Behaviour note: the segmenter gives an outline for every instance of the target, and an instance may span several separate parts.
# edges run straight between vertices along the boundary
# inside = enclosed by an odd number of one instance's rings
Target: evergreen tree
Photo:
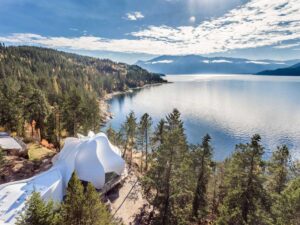
[[[21,135],[23,130],[24,118],[24,113],[23,104],[26,99],[22,98],[19,93],[21,93],[21,85],[15,80],[10,77],[6,77],[2,79],[0,79],[0,125],[4,127],[5,129],[9,131],[16,132]]]
[[[133,111],[132,110],[126,118],[126,120],[123,126],[123,128],[125,139],[125,144],[124,148],[123,157],[127,158],[127,156],[126,154],[128,149],[130,153],[129,165],[131,166],[132,160],[132,155],[133,147],[135,147],[135,140],[137,129],[137,124],[135,115]]]
[[[41,136],[59,144],[59,140],[56,140],[54,133],[58,136],[59,130],[67,130],[70,135],[76,135],[77,131],[84,132],[90,129],[95,130],[99,129],[99,104],[98,99],[107,93],[118,91],[122,91],[147,84],[165,82],[158,74],[149,73],[140,67],[127,65],[123,63],[115,63],[109,60],[102,60],[58,51],[50,49],[27,46],[12,46],[8,47],[0,46],[0,53],[1,57],[0,64],[0,126],[11,132],[16,132],[20,136],[24,135],[24,126],[26,122],[36,121],[36,127],[41,130]],[[59,123],[54,123],[57,117],[59,115]],[[57,109],[60,109],[57,115]]]
[[[81,123],[81,121],[84,117],[83,118],[84,113],[83,108],[83,96],[81,95],[79,90],[73,89],[70,93],[66,94],[65,97],[63,109],[63,116],[64,126],[68,132],[71,136],[75,136],[77,133]]]
[[[62,205],[61,214],[61,224],[68,225],[82,225],[86,224],[84,216],[86,212],[86,208],[84,204],[84,203],[86,199],[84,195],[84,190],[83,186],[76,173],[73,173],[71,178],[68,184],[65,200]]]
[[[285,146],[278,147],[276,151],[274,152],[273,152],[271,160],[268,165],[269,177],[268,175],[269,181],[269,190],[278,194],[282,192],[286,185],[288,178],[288,170],[289,152],[288,147],[284,145]]]
[[[209,213],[207,217],[214,221],[215,221],[219,214],[219,208],[220,204],[222,204],[224,197],[226,194],[226,190],[224,187],[224,181],[225,171],[227,160],[223,161],[225,162],[212,163],[212,175],[209,180],[207,191],[207,196],[209,207]]]
[[[60,223],[66,225],[108,225],[113,224],[112,219],[105,205],[101,202],[100,197],[93,185],[89,182],[84,192],[84,188],[76,174],[77,173],[73,173],[68,185],[66,197],[61,210],[61,218]]]
[[[141,171],[143,171],[143,166],[144,146],[145,148],[145,171],[147,171],[148,167],[148,152],[150,135],[152,123],[152,118],[148,115],[150,114],[145,113],[141,118],[139,123],[138,130],[138,135],[139,145],[141,148]]]
[[[294,159],[294,161],[291,161],[290,166],[291,177],[294,178],[296,178],[300,176],[300,160],[298,159]]]
[[[31,125],[34,120],[36,123],[36,128],[40,129],[41,137],[43,139],[45,135],[44,130],[46,121],[49,114],[50,108],[50,107],[42,91],[35,89],[33,89],[30,97],[26,104],[25,109],[28,116],[29,121]]]
[[[165,128],[166,121],[163,119],[161,119],[155,129],[152,139],[151,138],[152,146],[153,146],[152,149],[155,149],[162,144],[163,144],[164,137],[165,133],[165,130],[166,126]]]
[[[295,179],[291,181],[290,181],[286,188],[282,191],[282,193],[275,203],[273,207],[273,215],[275,222],[274,224],[281,225],[299,225],[300,217],[300,179],[299,177]]]
[[[153,209],[156,213],[154,219],[155,223],[164,225],[173,224],[187,224],[191,207],[192,193],[190,190],[191,174],[190,166],[191,164],[190,157],[188,157],[188,148],[182,122],[180,119],[180,115],[179,111],[175,109],[172,113],[167,116],[166,131],[163,143],[157,149],[155,158],[152,159],[150,168],[145,175],[143,181],[143,185],[146,196],[153,205],[154,209]]]
[[[193,217],[198,218],[199,218],[201,222],[206,215],[207,213],[207,187],[209,180],[210,177],[212,160],[213,150],[210,144],[211,137],[207,134],[203,138],[201,146],[196,146],[193,151],[192,154],[194,162],[195,172],[197,179],[194,197],[193,202],[193,207],[192,211]]]
[[[125,141],[124,140],[124,136],[121,128],[117,133],[116,131],[115,140],[115,145],[120,146],[124,146]]]
[[[37,192],[33,192],[30,198],[27,202],[25,211],[20,216],[17,221],[16,225],[58,225],[58,215],[55,211],[54,209],[54,205],[52,201],[45,203],[41,198],[40,194]]]
[[[226,172],[225,183],[227,192],[221,209],[220,216],[217,223],[220,224],[231,224],[235,225],[252,224],[269,224],[270,222],[269,216],[270,210],[270,203],[268,195],[263,186],[264,180],[263,172],[264,168],[264,161],[261,159],[264,152],[263,148],[260,143],[260,135],[254,135],[251,140],[251,143],[237,145],[236,150],[231,158]]]
[[[113,224],[111,216],[107,209],[107,207],[101,202],[100,197],[93,185],[89,182],[86,189],[85,197],[85,201],[83,203],[86,209],[84,215],[84,219],[85,225],[109,225]]]
[[[106,131],[107,136],[110,141],[114,144],[116,145],[116,135],[117,135],[115,130],[112,128],[111,123]]]
[[[99,130],[100,124],[100,116],[99,103],[96,96],[91,94],[87,94],[85,95],[84,95],[82,104],[83,120],[82,119],[80,123],[81,123],[83,128],[83,132],[86,132],[90,130],[96,131]]]

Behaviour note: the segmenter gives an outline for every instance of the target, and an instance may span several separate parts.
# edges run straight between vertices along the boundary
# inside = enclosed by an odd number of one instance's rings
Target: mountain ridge
[[[205,73],[209,73],[242,74],[253,74],[258,73],[265,70],[271,70],[291,66],[295,64],[300,62],[300,60],[288,60],[284,61],[278,60],[270,60],[266,59],[262,60],[253,60],[244,58],[222,57],[223,56],[215,57],[206,57],[199,55],[186,55],[178,56],[162,55],[146,61],[139,60],[135,64],[151,72],[169,74],[188,74]]]
[[[281,76],[279,75],[294,76],[300,76],[300,63],[298,63],[289,67],[283,68],[272,70],[265,70],[258,73],[256,74],[259,75],[274,75]]]

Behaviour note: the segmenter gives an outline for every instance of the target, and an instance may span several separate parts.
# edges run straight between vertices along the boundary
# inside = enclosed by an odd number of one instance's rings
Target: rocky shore
[[[135,90],[141,89],[149,87],[156,86],[163,84],[164,83],[157,83],[155,84],[147,84],[141,87],[133,88],[129,89],[125,91],[118,91],[106,94],[103,98],[99,99],[99,104],[100,114],[100,122],[101,126],[105,126],[106,123],[113,118],[113,114],[114,113],[110,112],[109,105],[108,101],[112,99],[114,97],[118,95],[120,95],[133,92]]]

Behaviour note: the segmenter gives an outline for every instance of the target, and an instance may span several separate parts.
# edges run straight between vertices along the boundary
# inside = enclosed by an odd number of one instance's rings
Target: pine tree
[[[25,109],[31,125],[34,120],[36,123],[36,128],[40,129],[41,133],[41,138],[44,138],[45,134],[44,132],[45,126],[46,121],[49,114],[50,108],[49,104],[43,92],[37,89],[33,89],[30,97],[26,104]]]
[[[186,224],[189,216],[191,207],[192,193],[190,190],[191,172],[190,168],[191,162],[188,156],[188,148],[182,122],[180,119],[180,115],[179,111],[175,109],[172,113],[167,116],[166,131],[163,143],[157,148],[155,156],[152,160],[150,169],[146,173],[142,181],[146,196],[152,204],[154,208],[154,212],[157,212],[154,217],[154,221],[158,224],[168,225],[169,224]]]
[[[0,79],[0,125],[4,127],[5,127],[6,130],[11,131],[17,132],[18,134],[22,134],[23,130],[24,114],[24,110],[22,106],[25,99],[21,97],[19,93],[21,93],[21,85],[15,80],[10,77],[5,77],[4,79]]]
[[[112,127],[110,124],[108,128],[106,131],[107,136],[110,141],[114,144],[116,144],[116,132]]]
[[[148,115],[150,114],[145,113],[141,118],[139,123],[138,130],[138,136],[139,144],[141,147],[141,171],[143,171],[143,155],[144,157],[143,151],[144,153],[144,146],[145,148],[145,171],[147,171],[148,167],[148,152],[150,135],[152,123],[152,118]]]
[[[225,183],[227,191],[221,210],[219,219],[218,219],[217,224],[230,224],[234,225],[253,224],[269,224],[270,203],[268,194],[267,193],[263,186],[264,180],[263,174],[264,166],[264,161],[261,159],[264,152],[263,148],[260,143],[260,135],[254,135],[251,140],[251,143],[237,145],[229,164],[226,172]]]
[[[58,214],[56,213],[54,209],[54,205],[52,201],[45,203],[38,192],[33,192],[30,198],[27,202],[25,211],[21,214],[16,223],[16,225],[58,225]]]
[[[94,187],[91,183],[88,183],[86,190],[85,196],[85,200],[83,203],[86,209],[84,215],[83,214],[85,225],[109,225],[113,224],[111,216],[107,209],[107,207],[101,202],[100,197],[100,196]]]
[[[135,147],[135,140],[137,125],[135,114],[132,110],[126,118],[126,120],[123,126],[124,133],[125,139],[125,144],[124,148],[123,157],[124,157],[126,158],[127,148],[130,152],[130,156],[129,163],[130,167],[132,163],[132,155],[133,147]]]
[[[279,225],[299,225],[300,217],[300,179],[299,177],[289,182],[287,186],[282,192],[280,196],[274,204],[273,209],[273,216],[275,221],[274,224]]]
[[[63,115],[64,126],[68,132],[71,136],[75,136],[77,133],[84,115],[83,106],[83,97],[78,89],[73,89],[70,93],[66,93],[64,97],[64,104],[62,109],[63,113],[62,115]]]
[[[162,144],[163,144],[165,134],[166,126],[165,128],[166,121],[163,119],[161,119],[157,125],[154,132],[153,136],[151,140],[152,149],[154,150],[159,146]]]
[[[91,130],[95,131],[99,129],[100,125],[100,115],[99,104],[96,96],[89,93],[87,94],[83,94],[83,102],[81,103],[82,107],[82,118],[80,121],[81,126],[82,124],[82,128],[83,132],[87,132],[90,130]]]
[[[86,209],[83,203],[85,202],[84,190],[83,186],[76,173],[73,173],[71,178],[68,184],[65,200],[62,205],[61,214],[61,223],[65,225],[81,225],[85,224],[85,219],[84,217]]]
[[[61,218],[60,223],[66,225],[106,225],[113,224],[111,216],[108,211],[105,205],[101,202],[100,197],[93,185],[89,182],[84,192],[84,188],[76,174],[77,173],[73,173],[68,185],[66,197],[61,210]]]
[[[199,218],[201,222],[206,215],[207,213],[207,187],[209,180],[210,177],[212,160],[213,150],[210,144],[211,137],[207,134],[203,138],[201,146],[196,146],[192,153],[194,162],[195,172],[197,179],[194,197],[193,202],[193,207],[192,211],[193,217],[198,218]]]
[[[269,190],[278,194],[282,192],[285,187],[288,180],[288,172],[289,152],[288,147],[284,145],[285,146],[278,147],[276,151],[274,152],[273,153],[270,161],[268,165],[269,177]]]

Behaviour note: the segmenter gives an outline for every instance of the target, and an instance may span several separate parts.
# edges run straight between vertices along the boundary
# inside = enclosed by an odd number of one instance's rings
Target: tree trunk
[[[170,183],[172,167],[173,159],[173,147],[172,149],[169,164],[168,171],[167,169],[166,182],[166,194],[164,204],[163,216],[162,221],[162,225],[166,225],[169,224],[169,218],[168,214],[169,208],[170,201],[169,203],[170,193]]]
[[[145,154],[146,152],[145,161],[145,170],[147,173],[148,165],[148,129],[146,129],[146,136],[145,134],[146,140],[146,151]]]
[[[195,195],[193,203],[193,207],[192,212],[194,217],[198,218],[198,211],[200,207],[200,200],[201,202],[200,195],[202,190],[199,188],[201,187],[200,184],[203,178],[204,172],[204,157],[203,153],[201,157],[201,165],[198,176],[196,189],[195,191]]]
[[[242,208],[242,215],[243,219],[246,223],[248,222],[249,206],[249,205],[253,203],[249,201],[251,197],[250,190],[252,184],[252,180],[254,167],[254,152],[253,155],[251,157],[250,169],[248,177],[247,185],[245,193],[245,197]]]

